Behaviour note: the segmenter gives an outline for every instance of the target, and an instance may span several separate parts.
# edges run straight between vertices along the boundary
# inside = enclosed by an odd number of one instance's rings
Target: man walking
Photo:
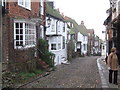
[[[112,75],[114,72],[114,82],[113,83],[117,85],[118,83],[117,82],[118,70],[119,66],[118,61],[118,56],[116,54],[116,48],[112,48],[111,51],[111,52],[108,56],[107,62],[109,71],[109,83],[112,83]]]

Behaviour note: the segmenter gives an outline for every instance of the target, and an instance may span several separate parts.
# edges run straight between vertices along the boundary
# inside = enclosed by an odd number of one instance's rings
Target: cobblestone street
[[[37,80],[32,83],[31,83],[23,87],[26,88],[101,88],[101,81],[98,68],[97,65],[97,61],[96,61],[98,57],[93,57],[94,56],[90,57],[86,57],[73,59],[69,65],[61,65],[57,66],[56,70],[52,72],[51,73],[51,74],[45,77],[41,78]]]

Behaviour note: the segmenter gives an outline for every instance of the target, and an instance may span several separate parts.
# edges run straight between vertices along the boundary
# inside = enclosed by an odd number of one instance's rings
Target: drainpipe
[[[46,41],[46,0],[44,0],[44,13],[43,17],[44,23],[43,21],[44,29],[44,38]]]
[[[58,19],[56,22],[56,36],[58,33],[58,26],[57,28],[58,24],[57,26],[58,23]]]

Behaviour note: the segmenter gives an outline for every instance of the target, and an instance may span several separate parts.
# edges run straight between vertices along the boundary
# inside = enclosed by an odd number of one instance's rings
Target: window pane
[[[56,50],[56,44],[51,44],[51,50]]]
[[[25,28],[27,28],[27,24],[25,24]]]
[[[24,45],[23,44],[23,41],[20,41],[20,46]]]
[[[19,23],[16,23],[16,28],[19,28]]]
[[[16,41],[16,46],[19,46],[19,41]]]
[[[23,23],[20,23],[20,28],[23,28]]]
[[[16,40],[19,40],[19,35],[16,35]]]
[[[19,34],[19,29],[16,29],[16,34]]]
[[[25,29],[25,34],[28,34],[28,29]]]
[[[20,29],[20,34],[23,34],[23,29]]]
[[[23,35],[20,35],[20,40],[23,40]]]
[[[27,42],[26,40],[25,45],[28,45],[28,41]]]

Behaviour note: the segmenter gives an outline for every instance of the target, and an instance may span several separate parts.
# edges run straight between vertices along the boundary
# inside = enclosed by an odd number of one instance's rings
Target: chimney
[[[84,25],[84,21],[81,21],[81,25]]]
[[[58,7],[57,10],[59,12],[60,12]]]
[[[64,17],[64,13],[62,13],[63,18]]]

